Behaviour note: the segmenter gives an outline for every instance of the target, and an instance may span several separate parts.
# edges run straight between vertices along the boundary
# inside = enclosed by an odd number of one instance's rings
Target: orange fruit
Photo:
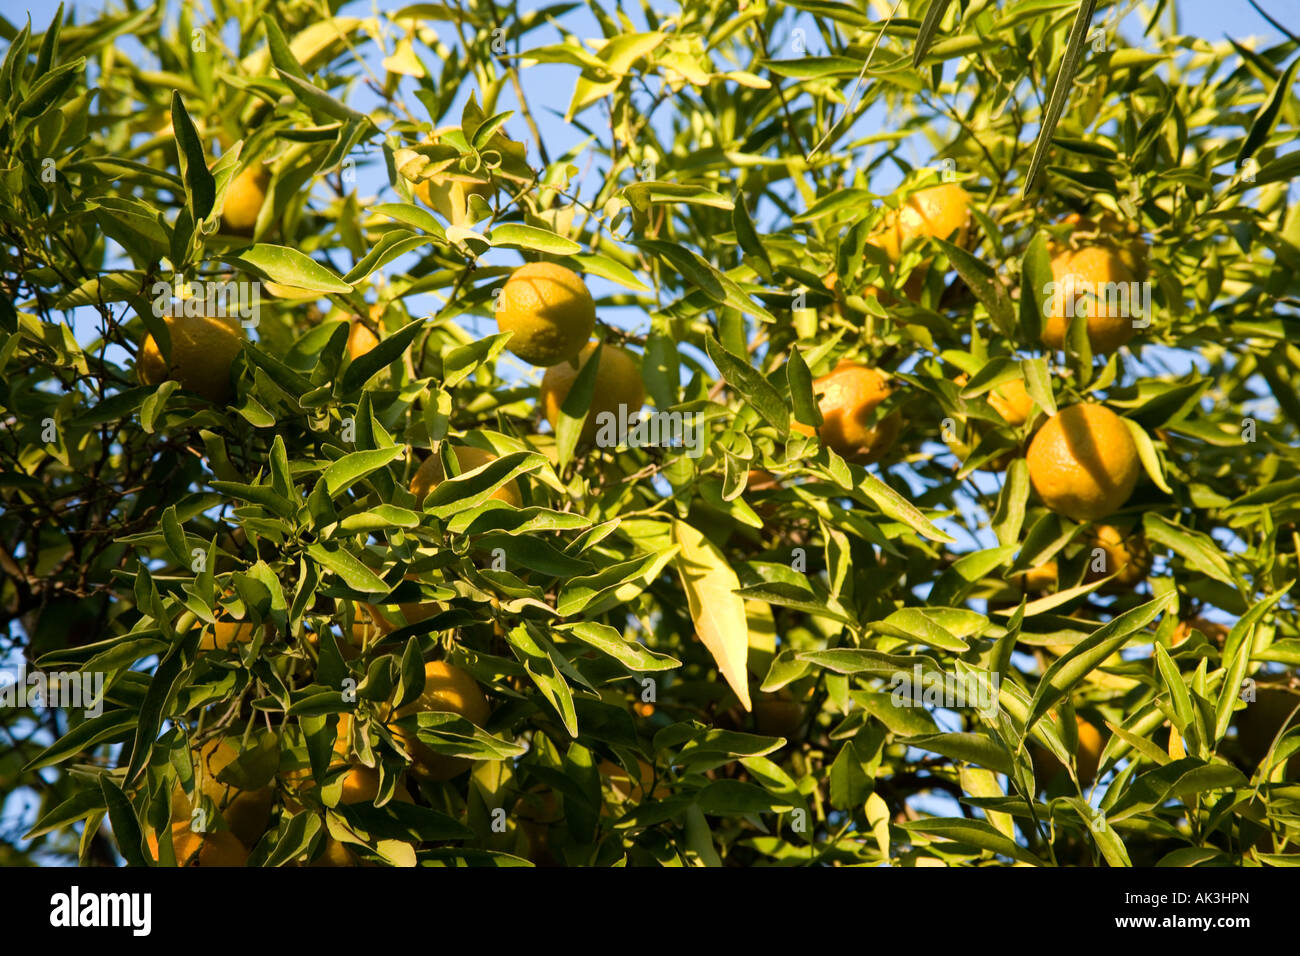
[[[1107,591],[1129,590],[1146,578],[1151,566],[1151,555],[1141,532],[1124,533],[1112,525],[1095,525],[1086,532],[1089,553],[1085,581],[1091,583],[1118,571],[1117,576],[1101,589]]]
[[[410,489],[415,496],[418,505],[422,504],[428,493],[446,478],[440,455],[432,454],[424,460],[412,478]],[[473,446],[456,445],[453,450],[463,474],[496,460],[497,456]],[[505,501],[515,507],[522,506],[522,493],[516,481],[512,480],[500,488],[492,495],[493,499]]]
[[[505,347],[523,360],[536,366],[549,367],[576,356],[588,342],[595,328],[595,304],[582,278],[572,271],[553,262],[528,263],[513,272],[500,293],[496,311],[500,331],[513,333]]]
[[[425,688],[416,700],[398,709],[393,716],[398,719],[423,712],[449,712],[458,714],[477,726],[484,726],[490,715],[490,706],[477,682],[468,673],[446,662],[436,661],[425,664]],[[440,754],[419,741],[414,731],[398,729],[394,733],[412,756],[410,771],[416,776],[431,781],[448,780],[467,770],[472,762],[468,759]]]
[[[1102,405],[1078,404],[1062,409],[1038,430],[1029,447],[1027,459],[1032,485],[1049,509],[1080,521],[1097,519],[1113,513],[1126,502],[1136,485],[1141,467],[1136,445],[1124,421]]]
[[[256,629],[251,622],[218,619],[202,636],[199,645],[199,650],[226,650],[237,644],[250,643],[253,639]],[[263,629],[266,641],[273,639],[275,632],[270,622],[264,622]]]
[[[249,854],[248,850],[230,831],[222,830],[209,832],[205,834],[197,833],[191,829],[188,822],[183,821],[171,825],[171,838],[177,866],[238,867],[246,865]],[[153,860],[158,861],[159,840],[152,831],[145,836]]]
[[[1044,593],[1055,589],[1057,584],[1059,569],[1056,561],[1048,561],[1025,572],[1022,577],[1022,585],[1025,591],[1033,593]]]
[[[243,337],[239,318],[178,315],[164,318],[171,345],[170,363],[165,360],[160,348],[152,335],[147,336],[138,358],[137,369],[141,383],[154,386],[166,380],[176,380],[184,390],[196,393],[216,404],[225,404],[234,396],[234,390],[230,378],[231,367],[242,346]]]
[[[195,776],[195,793],[193,805],[178,782],[172,794],[172,820],[188,830],[192,811],[199,803],[199,793],[205,795],[219,811],[230,832],[243,844],[250,846],[260,838],[269,822],[274,793],[270,785],[251,790],[243,790],[218,780],[218,775],[240,755],[238,738],[216,738],[207,741],[192,753]],[[215,827],[205,824],[205,829],[215,831]]]
[[[1029,419],[1034,403],[1028,392],[1023,379],[1015,379],[996,387],[986,394],[988,402],[1009,425],[1016,427],[1022,425]]]
[[[889,386],[883,376],[874,369],[857,363],[843,362],[831,372],[814,380],[813,389],[824,422],[818,432],[821,441],[844,457],[867,464],[878,459],[889,449],[897,435],[901,423],[897,415],[891,415],[879,421],[872,421],[874,411],[890,394]],[[792,429],[803,434],[812,434],[812,428],[799,422],[792,422]]]
[[[1116,215],[1105,210],[1098,218],[1094,218],[1072,213],[1063,218],[1062,222],[1075,227],[1064,243],[1049,238],[1048,249],[1050,255],[1055,256],[1064,251],[1090,245],[1103,245],[1114,251],[1124,265],[1140,280],[1145,281],[1149,273],[1148,262],[1149,247],[1140,234],[1140,229],[1135,225],[1122,222]]]
[[[1054,349],[1062,349],[1070,318],[1067,311],[1086,315],[1087,332],[1092,351],[1097,354],[1111,353],[1128,342],[1137,333],[1134,324],[1138,308],[1131,294],[1138,277],[1109,246],[1089,246],[1081,249],[1059,253],[1051,262],[1056,291],[1046,303],[1045,315],[1047,320],[1042,336],[1044,343]]]
[[[639,805],[645,798],[645,789],[655,778],[654,768],[643,759],[638,758],[639,780],[621,765],[609,760],[601,760],[597,767],[598,773],[622,799]],[[655,800],[665,799],[671,795],[671,790],[666,786],[661,784],[653,789],[652,796]]]
[[[232,179],[226,190],[221,220],[225,231],[239,235],[251,236],[266,197],[271,175],[266,166],[259,162],[245,168]]]
[[[1105,740],[1101,733],[1095,726],[1076,715],[1078,745],[1075,753],[1077,774],[1080,786],[1086,786],[1094,781],[1100,763],[1101,754],[1105,745]],[[1041,788],[1045,787],[1055,775],[1063,769],[1058,760],[1046,749],[1036,744],[1031,747],[1031,753],[1037,785]]]
[[[442,173],[430,179],[422,180],[412,187],[412,193],[423,203],[436,211],[455,226],[466,226],[475,220],[471,207],[471,196],[479,196],[488,201],[492,196],[495,190],[488,184],[470,177],[453,173]]]
[[[347,343],[347,351],[350,358],[356,360],[373,349],[380,341],[373,331],[359,320],[352,320]]]
[[[628,415],[640,412],[645,400],[640,364],[633,354],[617,346],[603,345],[596,374],[595,387],[579,438],[579,444],[589,445],[595,443],[602,424],[610,414],[625,421]],[[571,360],[558,363],[547,368],[540,387],[539,400],[546,418],[553,430],[557,426],[561,408],[579,374],[594,354],[598,343],[586,344],[577,358],[577,365]],[[614,426],[617,433],[622,430],[616,420]]]
[[[882,229],[867,241],[884,251],[893,263],[899,260],[905,247],[910,241],[924,237],[948,239],[958,245],[964,245],[968,237],[970,217],[970,196],[959,184],[945,183],[914,192],[898,209],[889,211],[883,218]]]

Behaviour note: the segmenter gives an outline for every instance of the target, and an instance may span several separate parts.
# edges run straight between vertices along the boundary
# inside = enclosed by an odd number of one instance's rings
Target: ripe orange
[[[872,421],[874,411],[891,394],[887,382],[879,372],[862,364],[843,362],[831,372],[813,381],[813,389],[818,401],[823,423],[818,433],[821,441],[842,456],[865,464],[876,461],[889,449],[897,435],[901,424],[897,415],[891,415],[879,421]],[[803,434],[812,434],[812,428],[799,422],[792,422],[792,429]]]
[[[968,238],[970,217],[970,196],[960,185],[945,183],[914,192],[899,209],[890,211],[884,216],[881,230],[867,241],[885,252],[893,263],[900,259],[905,246],[912,240],[927,237],[949,239],[958,245],[963,245]]]
[[[228,184],[222,212],[222,225],[227,232],[251,237],[262,207],[265,201],[271,176],[269,169],[261,163],[256,163],[245,168]]]
[[[171,838],[177,866],[238,867],[246,865],[249,854],[248,849],[228,830],[219,830],[202,834],[194,832],[186,820],[171,825]],[[151,830],[146,836],[147,845],[154,860],[158,860],[159,840]]]
[[[580,444],[589,445],[595,442],[602,423],[602,416],[608,413],[625,420],[628,414],[639,412],[645,400],[640,364],[633,354],[617,346],[605,345],[601,348],[600,364],[597,369],[595,387],[579,439]],[[558,425],[561,407],[572,388],[580,371],[590,360],[598,344],[593,342],[585,346],[578,357],[578,365],[566,360],[550,366],[544,374],[539,393],[539,400],[547,420],[553,429]],[[614,428],[620,430],[616,421]]]
[[[139,354],[137,369],[141,382],[147,385],[156,385],[166,380],[175,380],[185,389],[200,395],[215,404],[225,404],[233,397],[234,391],[230,378],[231,365],[242,347],[243,336],[238,317],[180,316],[164,318],[170,339],[171,361],[167,362],[152,335],[148,336]]]
[[[238,738],[215,738],[205,742],[192,753],[195,775],[194,807],[198,806],[200,793],[206,796],[221,814],[230,831],[241,842],[250,847],[259,839],[268,824],[274,796],[272,787],[266,786],[253,790],[243,790],[218,780],[218,775],[239,756]],[[172,820],[188,829],[192,810],[191,801],[178,783],[172,794]],[[204,828],[211,831],[216,828],[206,824]]]
[[[459,714],[477,726],[484,726],[490,715],[490,706],[477,682],[468,673],[446,662],[435,661],[425,664],[425,687],[420,696],[414,701],[398,709],[393,716],[398,719],[423,712],[449,712]],[[451,779],[468,769],[471,763],[469,759],[440,754],[420,742],[413,731],[396,729],[395,734],[412,756],[411,773],[426,780],[439,781]]]
[[[1146,578],[1151,566],[1151,556],[1144,537],[1139,530],[1126,534],[1111,524],[1095,525],[1087,531],[1086,535],[1089,551],[1085,581],[1091,583],[1118,571],[1117,576],[1101,589],[1108,592],[1129,590]]]
[[[416,498],[417,504],[422,504],[428,493],[445,479],[445,472],[439,455],[433,454],[424,460],[412,478],[410,489]],[[496,456],[473,446],[458,445],[452,448],[463,474],[496,460]],[[515,507],[522,506],[522,495],[518,484],[513,480],[499,488],[492,496],[493,499],[505,501]]]
[[[618,795],[622,799],[637,804],[641,803],[645,798],[646,789],[655,778],[654,768],[643,759],[638,758],[639,780],[621,765],[609,760],[601,760],[597,767],[598,773]],[[662,800],[671,795],[671,790],[665,785],[661,784],[653,788],[652,797],[656,800]]]
[[[1085,786],[1093,782],[1100,764],[1101,755],[1105,745],[1105,738],[1095,726],[1076,715],[1078,747],[1075,753],[1076,759],[1076,768],[1080,785]],[[1046,786],[1057,773],[1064,769],[1054,755],[1041,746],[1033,745],[1031,751],[1037,785],[1041,788]]]
[[[969,195],[957,184],[944,184],[915,192],[901,208],[886,213],[879,230],[867,240],[869,244],[884,251],[891,262],[897,263],[909,241],[924,237],[936,237],[950,240],[959,245],[965,245],[969,235]],[[913,302],[920,300],[931,259],[926,259],[911,272],[903,287],[903,294]],[[863,290],[864,294],[879,298],[888,306],[893,298],[873,284]]]
[[[253,639],[256,630],[252,622],[219,619],[202,636],[199,645],[199,650],[226,650],[237,644],[250,643]],[[263,629],[266,641],[272,640],[275,632],[270,622],[264,622]]]
[[[1045,423],[1035,435],[1028,450],[1027,459],[1032,485],[1049,509],[1080,521],[1097,519],[1113,513],[1127,501],[1137,483],[1141,466],[1136,445],[1126,425],[1117,415],[1100,405],[1078,404],[1063,409]]]
[[[1016,427],[1022,425],[1029,419],[1034,403],[1028,392],[1023,379],[1015,379],[996,387],[988,393],[987,400],[994,410],[998,412],[1009,425]]]
[[[527,264],[514,271],[502,289],[497,306],[496,316],[500,331],[513,333],[506,347],[524,361],[537,366],[549,367],[576,356],[588,342],[594,330],[596,317],[594,301],[582,279],[574,272],[557,264],[541,262]]]
[[[489,184],[465,175],[453,173],[442,173],[432,178],[420,181],[413,186],[412,193],[426,205],[435,210],[455,226],[466,226],[474,220],[471,204],[471,196],[480,196],[486,201],[492,197],[494,190]]]
[[[1047,303],[1045,327],[1042,336],[1044,343],[1055,349],[1063,348],[1069,320],[1067,306],[1072,299],[1075,314],[1085,313],[1089,343],[1095,354],[1111,353],[1128,342],[1136,333],[1137,306],[1130,294],[1138,278],[1116,251],[1107,246],[1090,246],[1078,250],[1059,253],[1051,262],[1056,291]],[[1124,299],[1112,298],[1109,291],[1122,285]]]
[[[1072,213],[1063,218],[1062,222],[1074,227],[1064,243],[1049,238],[1048,251],[1053,257],[1064,251],[1091,245],[1103,245],[1114,251],[1124,265],[1140,280],[1145,281],[1149,273],[1148,260],[1149,248],[1136,225],[1123,222],[1113,213],[1104,210],[1098,218],[1094,218]]]

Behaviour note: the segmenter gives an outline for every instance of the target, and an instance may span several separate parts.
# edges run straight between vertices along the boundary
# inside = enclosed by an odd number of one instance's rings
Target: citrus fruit
[[[1027,459],[1032,485],[1049,509],[1080,521],[1097,519],[1113,513],[1126,502],[1136,485],[1141,466],[1136,445],[1123,419],[1101,405],[1077,404],[1062,409],[1038,430],[1029,447]]]
[[[446,662],[436,661],[425,664],[425,685],[420,697],[396,710],[394,717],[398,719],[423,712],[448,712],[458,714],[477,726],[485,724],[490,714],[490,706],[479,685],[468,673]],[[426,780],[439,781],[451,779],[468,769],[471,763],[469,759],[439,754],[419,741],[414,731],[399,729],[393,732],[412,756],[411,773]]]
[[[884,251],[893,263],[899,260],[906,245],[912,240],[924,237],[948,239],[958,245],[963,245],[968,237],[970,216],[970,196],[959,184],[945,183],[914,192],[897,210],[891,210],[883,217],[882,228],[867,241]]]
[[[170,339],[171,361],[167,362],[152,335],[147,336],[138,358],[138,374],[143,384],[156,385],[166,380],[175,380],[185,389],[199,395],[216,404],[224,404],[233,397],[234,391],[230,378],[231,365],[242,347],[242,333],[238,318],[181,315],[164,318]]]
[[[1095,218],[1072,213],[1063,218],[1062,223],[1074,227],[1065,242],[1049,238],[1048,249],[1050,255],[1055,256],[1063,251],[1089,245],[1103,245],[1114,251],[1120,260],[1140,280],[1146,281],[1149,271],[1148,263],[1149,247],[1136,226],[1124,223],[1113,212],[1105,211]]]
[[[202,636],[198,646],[200,650],[226,650],[237,644],[249,643],[254,639],[255,627],[252,622],[218,619]],[[264,622],[263,629],[267,641],[271,640],[275,633],[270,621]]]
[[[623,799],[639,804],[645,799],[646,788],[655,780],[655,774],[652,766],[645,760],[638,758],[639,778],[634,776],[622,766],[610,760],[601,760],[597,767],[600,777]],[[661,784],[653,788],[652,797],[657,800],[665,799],[672,794],[667,786]]]
[[[1085,582],[1091,583],[1118,572],[1116,577],[1103,586],[1102,591],[1122,591],[1131,589],[1146,577],[1151,567],[1151,556],[1144,537],[1140,532],[1125,533],[1113,525],[1105,524],[1091,527],[1085,534],[1089,551]]]
[[[431,178],[419,181],[412,188],[413,195],[426,205],[437,212],[455,226],[465,226],[475,220],[471,207],[471,197],[477,195],[488,201],[495,191],[489,184],[460,174],[442,173]]]
[[[614,426],[616,432],[621,432],[618,421],[626,421],[627,417],[640,411],[645,401],[640,364],[633,354],[617,346],[603,345],[601,351],[593,394],[580,434],[579,443],[589,445],[594,443],[603,423],[611,413],[616,419]],[[550,366],[544,374],[539,393],[539,400],[546,418],[553,430],[557,426],[561,408],[579,374],[594,354],[598,343],[591,342],[584,347],[578,357],[578,365],[566,360]]]
[[[239,756],[238,739],[216,738],[204,743],[192,753],[195,776],[195,794],[192,803],[179,783],[172,793],[172,821],[181,823],[188,829],[192,810],[198,806],[200,793],[208,798],[220,813],[230,831],[240,842],[250,846],[258,840],[268,825],[274,794],[272,788],[267,785],[250,791],[219,781],[217,776]],[[210,832],[216,827],[204,826]]]
[[[432,454],[422,462],[412,479],[410,489],[416,498],[417,504],[422,504],[427,494],[444,480],[445,472],[439,455]],[[496,460],[496,456],[473,446],[456,445],[453,450],[463,474]],[[516,481],[512,480],[500,488],[492,495],[493,499],[501,500],[519,508],[522,503],[522,494]]]
[[[1076,765],[1080,786],[1085,786],[1091,783],[1096,776],[1105,742],[1101,733],[1095,726],[1076,715],[1077,734]],[[1056,774],[1064,769],[1052,753],[1039,745],[1035,744],[1030,746],[1037,786],[1044,788]]]
[[[1028,392],[1023,379],[1015,379],[997,386],[986,394],[990,405],[1010,426],[1017,427],[1022,425],[1029,419],[1034,403]]]
[[[356,360],[372,350],[380,341],[373,331],[359,320],[352,320],[347,341],[347,351],[350,358]]]
[[[245,168],[229,183],[225,195],[222,216],[222,225],[227,232],[247,236],[252,234],[262,207],[265,201],[271,176],[266,166],[259,162]]]
[[[822,442],[844,457],[867,464],[878,459],[889,449],[898,433],[900,422],[897,415],[891,415],[879,421],[873,421],[873,412],[890,394],[889,386],[881,374],[868,366],[844,361],[830,373],[814,380],[813,386],[823,421],[818,433]],[[809,436],[814,429],[802,423],[792,422],[791,428]]]
[[[513,272],[501,291],[495,313],[500,331],[513,333],[505,346],[523,360],[536,366],[549,367],[576,356],[589,341],[595,326],[595,304],[583,280],[574,272],[557,264],[542,262],[526,264]]]
[[[220,830],[201,834],[192,830],[188,822],[182,821],[171,825],[171,837],[177,866],[237,867],[246,865],[249,854],[248,850],[230,831]],[[152,858],[158,860],[159,844],[157,836],[150,831],[146,838]]]
[[[1056,290],[1046,303],[1043,342],[1053,349],[1063,348],[1071,312],[1086,315],[1087,334],[1092,351],[1097,354],[1111,353],[1128,342],[1136,332],[1134,322],[1139,316],[1140,301],[1134,302],[1137,276],[1124,262],[1116,251],[1107,246],[1089,246],[1081,249],[1062,252],[1050,261]]]

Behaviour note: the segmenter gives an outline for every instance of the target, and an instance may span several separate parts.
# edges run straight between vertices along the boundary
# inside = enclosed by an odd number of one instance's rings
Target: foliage
[[[69,708],[0,708],[0,794],[40,809],[4,838],[1,861],[143,862],[193,746],[217,732],[247,743],[228,783],[277,786],[274,812],[251,863],[283,863],[320,851],[329,833],[367,861],[435,865],[1294,863],[1300,798],[1286,756],[1300,750],[1300,733],[1272,734],[1262,759],[1242,745],[1243,682],[1280,683],[1299,659],[1296,517],[1300,516],[1300,208],[1291,197],[1297,41],[1256,49],[1178,35],[1168,6],[1115,30],[1126,4],[684,0],[671,14],[568,4],[527,11],[492,0],[452,2],[358,17],[336,3],[217,1],[103,11],[93,21],[7,26],[0,74],[0,609],[13,653],[34,670],[105,675],[107,701],[100,717]],[[704,437],[698,457],[685,447],[585,448],[561,417],[558,446],[534,398],[540,376],[512,362],[490,326],[495,293],[521,259],[561,262],[598,289],[599,337],[640,356],[653,409],[696,415]],[[1146,475],[1116,520],[1137,525],[1155,565],[1146,581],[1117,592],[1086,578],[1086,527],[1047,511],[1032,493],[1023,454],[1035,423],[1012,427],[986,401],[991,389],[1022,375],[1040,409],[1098,400],[1127,419]],[[1114,213],[1148,241],[1155,320],[1119,352],[1093,356],[1073,325],[1064,353],[1046,351],[1038,289],[1050,280],[1048,240],[1066,241],[1065,215]],[[390,796],[406,763],[385,703],[414,701],[423,688],[422,661],[448,658],[475,678],[493,706],[483,727],[464,720],[420,720],[420,739],[440,753],[472,758],[472,773],[421,784],[413,805],[296,803],[283,787],[286,767],[329,780],[328,758],[340,712],[353,714],[353,759],[378,768]],[[260,282],[261,314],[234,365],[236,397],[227,408],[167,384],[144,386],[132,368],[147,335],[167,336],[154,308],[155,282]],[[812,382],[843,359],[876,367],[897,386],[877,415],[898,414],[903,426],[883,461],[850,463],[795,426],[818,424]],[[883,217],[916,189],[954,175],[973,197],[975,228],[963,248],[938,237],[908,247],[896,265],[866,242]],[[945,674],[997,692],[997,709],[901,707],[890,697],[899,675]],[[269,193],[250,239],[219,225],[234,175],[269,162]],[[498,460],[448,481],[422,507],[406,489],[427,454],[457,473],[450,439],[493,451]],[[351,651],[359,606],[438,602],[438,611]],[[436,215],[412,199],[411,177],[463,176],[465,207]],[[1076,774],[1074,714],[1104,731],[1096,787]],[[551,142],[557,119],[538,107],[556,76],[572,84],[549,106],[584,138],[561,153]],[[201,650],[218,615],[254,624],[256,639]],[[384,343],[356,359],[347,355],[350,318],[370,316]],[[1040,597],[1022,585],[1025,572],[1056,560],[1059,587]],[[513,480],[524,490],[519,508],[490,496]],[[600,36],[570,32],[575,5]],[[617,763],[644,786],[613,786]]]

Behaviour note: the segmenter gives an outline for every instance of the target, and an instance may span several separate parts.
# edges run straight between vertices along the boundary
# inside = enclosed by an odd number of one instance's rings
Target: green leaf
[[[258,243],[241,251],[236,255],[228,257],[228,261],[250,268],[270,281],[323,293],[346,293],[352,291],[352,286],[344,282],[331,271],[298,250],[273,244]]]
[[[314,543],[307,546],[307,553],[324,567],[339,576],[347,586],[353,590],[369,594],[386,594],[392,589],[386,583],[347,549],[340,547],[328,547],[322,543]]]
[[[938,28],[943,19],[951,0],[931,0],[918,32],[913,51],[912,64],[914,68],[920,67],[937,33]]]
[[[599,254],[579,254],[575,253],[570,256],[574,262],[581,267],[582,272],[598,276],[636,291],[649,292],[649,288],[626,266],[605,255]]]
[[[1283,105],[1291,92],[1293,79],[1300,60],[1293,59],[1275,85],[1269,96],[1252,121],[1247,135],[1236,157],[1236,165],[1238,169],[1266,142],[1274,127]]]
[[[130,801],[124,792],[106,773],[99,777],[100,786],[116,844],[127,865],[135,867],[145,867],[150,865],[143,852],[143,836],[138,819]]]
[[[760,416],[775,428],[782,437],[789,433],[789,409],[777,390],[764,377],[745,360],[728,351],[712,334],[705,334],[705,345],[708,356],[718,368],[721,375],[734,390],[753,407]]]
[[[557,633],[576,639],[597,649],[618,661],[631,670],[637,672],[652,672],[676,669],[681,666],[681,662],[667,655],[655,652],[633,641],[625,640],[620,632],[608,625],[595,622],[580,622],[572,624],[563,624],[556,627]]]
[[[856,489],[868,497],[886,515],[909,526],[923,537],[935,541],[952,543],[953,539],[930,522],[921,512],[899,493],[869,472],[864,472],[861,481],[856,485]]]
[[[333,462],[322,472],[321,478],[330,497],[336,498],[356,482],[367,475],[384,467],[404,454],[404,446],[397,445],[386,448],[352,452]]]
[[[88,719],[61,736],[23,767],[23,772],[27,773],[60,763],[69,758],[103,743],[123,741],[131,737],[137,720],[137,715],[132,711],[116,710]]]
[[[188,207],[192,212],[196,222],[205,219],[212,210],[215,200],[215,181],[207,166],[205,151],[179,92],[173,90],[171,102],[171,118],[178,149],[181,177],[184,181]]]
[[[560,236],[549,230],[534,226],[519,224],[503,224],[493,228],[489,236],[494,246],[506,246],[530,250],[552,255],[568,255],[582,251],[582,246],[570,239]]]
[[[402,356],[416,336],[426,325],[425,320],[418,319],[409,323],[393,334],[382,339],[373,349],[348,364],[339,385],[340,394],[349,394],[362,386],[376,374]]]
[[[1207,535],[1177,525],[1155,512],[1147,511],[1143,516],[1143,531],[1149,543],[1167,548],[1182,557],[1191,568],[1231,587],[1236,587],[1229,565],[1223,555],[1222,548]]]
[[[1079,682],[1125,644],[1137,632],[1145,628],[1161,614],[1169,610],[1176,603],[1177,593],[1169,592],[1147,603],[1120,614],[1083,641],[1079,642],[1050,666],[1036,688],[1024,729],[1026,734],[1041,717]]]
[[[1041,865],[1041,861],[1031,853],[1000,833],[987,821],[958,818],[931,818],[914,821],[908,821],[901,824],[902,829],[931,835],[946,841],[950,840],[966,844],[1033,865]]]
[[[1082,48],[1092,22],[1097,0],[1080,0],[1079,5],[1063,55],[1053,83],[1050,98],[1039,127],[1037,139],[1022,193],[1027,194],[1032,187],[1049,149],[1056,127],[1063,112],[1079,68]]]

